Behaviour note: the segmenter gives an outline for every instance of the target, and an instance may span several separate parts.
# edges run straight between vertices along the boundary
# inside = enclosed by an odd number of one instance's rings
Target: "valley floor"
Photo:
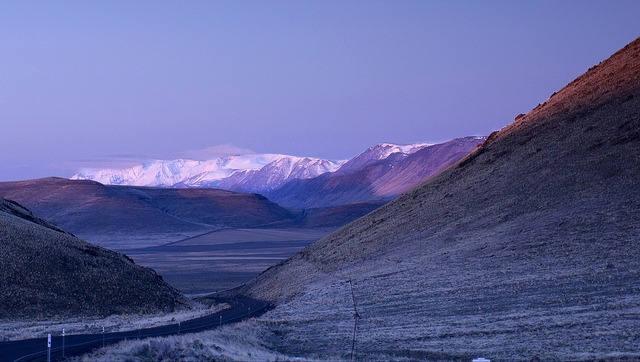
[[[170,284],[187,295],[196,296],[231,289],[247,282],[266,269],[289,257],[333,231],[333,228],[293,228],[289,229],[227,229],[214,231],[186,239],[157,246],[122,250],[138,264],[154,269]]]

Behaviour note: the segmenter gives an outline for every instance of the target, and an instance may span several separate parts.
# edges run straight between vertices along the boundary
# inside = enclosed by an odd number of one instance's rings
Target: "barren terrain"
[[[308,229],[293,228],[289,229],[228,229],[216,231],[161,246],[126,250],[128,256],[132,257],[138,264],[152,268],[162,275],[164,280],[184,293],[191,295],[205,294],[233,288],[248,282],[269,267],[287,258],[331,232],[335,228],[324,228]]]

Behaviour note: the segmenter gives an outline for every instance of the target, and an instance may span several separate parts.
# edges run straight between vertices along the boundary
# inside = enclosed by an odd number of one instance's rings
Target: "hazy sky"
[[[207,152],[195,151],[215,146],[216,152],[235,147],[262,153],[280,153],[331,158],[348,158],[381,141],[402,143],[442,141],[468,135],[485,135],[510,123],[517,114],[525,113],[592,66],[640,35],[640,1],[371,1],[4,1],[0,1],[0,180],[24,179],[54,175],[68,177],[81,165],[144,158],[200,157]]]

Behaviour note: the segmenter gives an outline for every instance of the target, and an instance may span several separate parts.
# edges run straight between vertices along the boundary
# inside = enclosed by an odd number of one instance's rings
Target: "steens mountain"
[[[492,135],[472,154],[412,191],[308,247],[300,253],[270,269],[238,292],[279,304],[261,320],[269,331],[263,340],[272,347],[299,356],[348,359],[353,349],[355,359],[464,360],[482,356],[495,360],[635,360],[640,358],[640,116],[640,37],[557,92],[526,114],[517,116],[514,122]]]
[[[127,313],[150,313],[171,311],[185,306],[185,299],[152,270],[136,265],[128,258],[121,254],[92,245],[77,238],[47,221],[42,220],[18,203],[0,198],[0,297],[0,318],[16,319],[70,316],[105,315]]]
[[[87,169],[75,175],[70,179],[79,180],[92,180],[107,185],[147,186],[156,187],[190,187],[221,188],[244,192],[258,192],[275,188],[294,178],[311,178],[326,172],[334,171],[345,161],[335,161],[313,158],[306,158],[277,154],[251,154],[243,155],[227,156],[205,161],[187,160],[182,159],[174,160],[155,160],[146,162],[142,164],[123,169]]]
[[[401,145],[389,143],[381,143],[373,147],[371,147],[342,165],[339,170],[341,174],[347,174],[356,172],[374,163],[388,158],[393,155],[396,156],[405,157],[431,145],[432,144],[417,144]]]
[[[292,180],[276,190],[263,193],[270,199],[285,207],[300,208],[309,208],[330,207],[349,204],[376,201],[389,201],[441,172],[473,151],[484,141],[486,137],[465,137],[434,145],[425,144],[399,145],[383,143],[370,148],[347,162],[335,172],[323,174],[314,178]]]
[[[276,189],[288,182],[292,180],[301,180],[313,178],[326,173],[335,171],[343,163],[319,159],[294,157],[290,156],[279,159],[268,164],[258,170],[249,170],[236,172],[227,178],[215,184],[216,187],[233,191],[263,193]]]
[[[293,220],[296,215],[257,194],[246,194],[214,189],[180,189],[103,185],[97,182],[85,180],[69,180],[58,178],[46,178],[33,180],[12,182],[0,182],[0,196],[14,200],[27,207],[40,216],[89,241],[114,247],[114,243],[120,243],[115,249],[144,246],[139,242],[131,242],[135,240],[154,240],[161,234],[164,241],[168,237],[178,239],[216,229],[231,227],[255,227]]]
[[[436,145],[426,144],[400,145],[382,142],[348,161],[336,161],[314,158],[269,154],[228,156],[208,161],[179,160],[163,161],[158,160],[125,169],[115,170],[86,170],[71,177],[76,180],[92,180],[108,185],[117,185],[192,188],[215,188],[246,193],[260,193],[284,206],[298,209],[332,207],[354,203],[386,202],[409,190],[459,160],[477,147],[483,141],[484,137],[467,137]]]
[[[258,169],[275,160],[279,159],[283,155],[267,154],[240,156],[226,156],[204,161],[179,159],[175,160],[156,160],[148,161],[142,164],[122,169],[86,169],[75,175],[70,179],[83,180],[92,180],[107,185],[147,186],[168,187],[179,184],[185,185],[198,184],[202,182],[212,182],[226,178],[238,170],[245,170]]]

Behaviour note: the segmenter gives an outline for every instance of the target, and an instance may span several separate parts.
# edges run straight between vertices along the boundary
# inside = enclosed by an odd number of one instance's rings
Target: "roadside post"
[[[181,322],[178,322],[178,334],[182,333],[181,332]]]
[[[348,281],[349,283],[352,296],[352,300],[354,309],[354,325],[352,341],[351,354],[351,360],[354,360],[354,354],[356,343],[356,333],[358,324],[358,320],[360,316],[357,310],[357,306],[354,293],[352,280],[350,278]]]
[[[102,335],[103,349],[105,346],[105,328],[103,325],[102,330]]]
[[[64,359],[65,355],[65,334],[66,336],[65,328],[63,328],[62,333],[62,356]]]
[[[222,320],[223,318],[221,314],[220,319],[220,327],[222,324]]]
[[[50,362],[51,360],[51,333],[48,334],[47,345],[47,361]]]

